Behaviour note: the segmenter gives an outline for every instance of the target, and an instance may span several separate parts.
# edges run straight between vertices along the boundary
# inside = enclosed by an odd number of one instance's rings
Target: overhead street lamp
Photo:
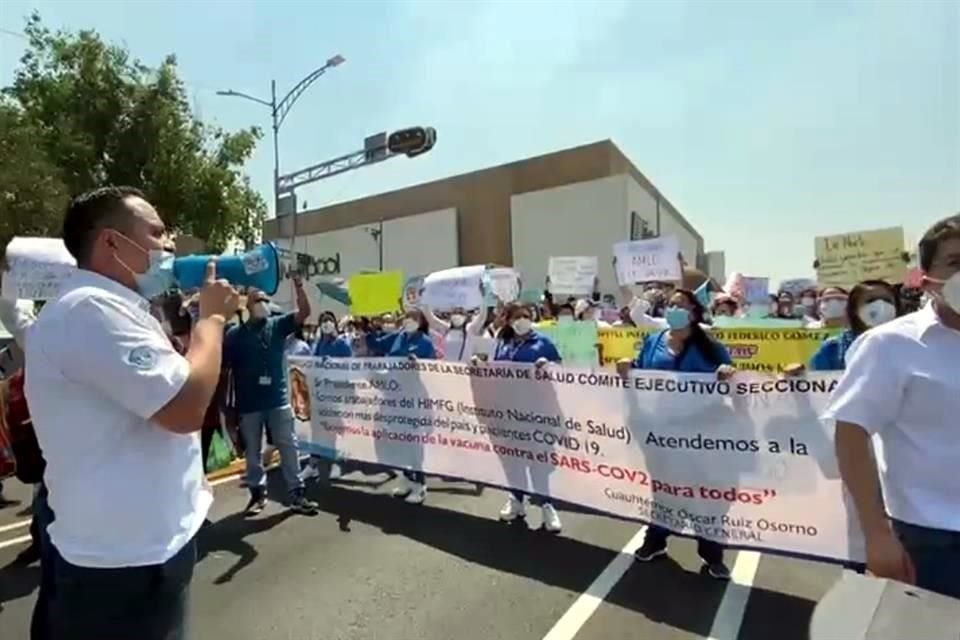
[[[244,93],[231,90],[217,91],[217,95],[242,98],[265,106],[271,110],[274,153],[273,185],[274,189],[274,212],[277,216],[279,209],[279,151],[278,138],[279,130],[292,107],[309,86],[330,69],[343,64],[346,60],[342,55],[336,54],[328,59],[323,66],[318,68],[303,78],[278,102],[277,95],[276,80],[271,80],[271,97],[269,101]],[[296,211],[293,212],[294,238],[296,223]]]

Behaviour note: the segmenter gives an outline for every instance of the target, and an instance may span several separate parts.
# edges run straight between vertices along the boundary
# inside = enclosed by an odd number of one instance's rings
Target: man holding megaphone
[[[59,296],[47,304],[32,327],[26,345],[25,392],[46,464],[44,478],[54,519],[47,529],[52,544],[44,545],[42,562],[52,569],[46,616],[52,640],[100,638],[182,638],[196,551],[195,538],[214,499],[203,470],[199,432],[220,377],[224,326],[240,305],[238,292],[224,280],[217,280],[215,262],[208,262],[199,295],[199,314],[186,355],[177,354],[148,303],[171,286],[169,263],[175,248],[158,213],[137,189],[106,187],[81,195],[70,203],[63,223],[63,242],[79,267],[61,286]]]

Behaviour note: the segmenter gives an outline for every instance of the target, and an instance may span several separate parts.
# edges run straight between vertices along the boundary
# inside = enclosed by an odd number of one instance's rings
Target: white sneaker
[[[398,486],[393,490],[392,496],[396,498],[404,498],[408,496],[411,492],[412,487],[410,485],[409,481],[404,477],[399,480]]]
[[[312,463],[308,463],[300,473],[300,479],[304,482],[315,479],[319,479],[320,475],[318,468]]]
[[[410,483],[410,488],[405,500],[406,503],[414,505],[422,505],[425,500],[427,492],[427,488],[424,484],[416,483]]]
[[[509,522],[525,516],[525,506],[523,501],[516,498],[511,494],[498,515],[502,521]]]
[[[547,503],[547,504],[542,505],[542,525],[545,530],[551,533],[559,533],[562,529],[562,524],[558,514],[552,504]]]
[[[341,465],[338,463],[332,463],[330,468],[329,477],[330,480],[335,480],[339,479],[343,476]]]

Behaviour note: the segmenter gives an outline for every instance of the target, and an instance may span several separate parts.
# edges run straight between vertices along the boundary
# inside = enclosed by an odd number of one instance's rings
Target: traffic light
[[[392,153],[404,154],[411,158],[430,151],[436,143],[436,131],[431,127],[412,127],[392,132],[388,137],[387,148]]]

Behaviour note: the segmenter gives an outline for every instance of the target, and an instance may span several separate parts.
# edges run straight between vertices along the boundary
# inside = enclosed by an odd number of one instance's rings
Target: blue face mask
[[[665,317],[667,324],[670,329],[679,330],[688,328],[691,322],[690,313],[687,309],[676,307],[671,307],[666,310]]]
[[[150,250],[149,255],[149,266],[146,272],[142,274],[133,273],[138,292],[146,299],[151,301],[173,287],[176,283],[173,270],[174,254],[170,252],[159,250]]]

